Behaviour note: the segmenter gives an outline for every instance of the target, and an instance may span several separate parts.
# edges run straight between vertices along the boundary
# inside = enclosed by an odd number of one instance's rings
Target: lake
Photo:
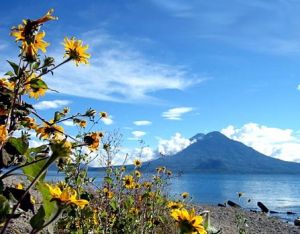
[[[270,210],[280,212],[273,215],[290,222],[300,215],[300,184],[299,175],[271,174],[212,174],[188,173],[171,179],[168,192],[177,199],[182,192],[187,192],[190,194],[192,202],[206,204],[214,204],[223,203],[229,200],[231,200],[242,205],[245,209],[258,209],[257,202],[260,201],[264,203]],[[103,176],[103,172],[94,171],[89,173],[90,176],[96,178],[96,182],[101,183]],[[47,179],[55,181],[62,179],[63,178],[53,171],[49,171]],[[291,211],[297,213],[294,215],[287,215],[286,211]],[[237,192],[242,192],[245,194],[240,198],[238,198]],[[250,198],[251,202],[247,202]]]

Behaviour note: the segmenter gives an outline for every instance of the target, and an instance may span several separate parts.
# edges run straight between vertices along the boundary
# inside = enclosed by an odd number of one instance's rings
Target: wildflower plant
[[[98,113],[91,108],[82,113],[71,114],[68,107],[55,111],[51,119],[47,119],[40,115],[30,102],[31,98],[38,99],[49,91],[53,91],[47,84],[44,78],[48,75],[55,75],[56,69],[69,62],[74,62],[76,66],[89,63],[88,45],[74,37],[65,37],[63,43],[62,62],[56,63],[55,59],[44,54],[50,44],[46,41],[46,32],[42,31],[43,25],[58,19],[53,14],[53,10],[49,10],[42,18],[23,20],[21,24],[11,29],[11,35],[15,40],[20,50],[17,62],[7,61],[11,68],[0,80],[0,229],[0,234],[4,233],[8,230],[13,219],[18,219],[23,212],[33,212],[29,222],[32,228],[31,233],[38,233],[46,229],[61,233],[206,233],[205,229],[202,224],[202,217],[197,215],[194,210],[189,212],[185,209],[188,193],[182,193],[183,201],[172,201],[163,190],[173,173],[164,167],[159,167],[154,175],[144,174],[142,169],[143,165],[139,157],[129,169],[124,166],[114,167],[111,162],[117,150],[119,142],[114,135],[105,139],[104,133],[94,129],[101,118],[107,118],[108,114],[102,111]],[[97,184],[94,178],[88,177],[88,164],[100,155],[105,161],[105,175],[101,184]],[[54,164],[64,177],[62,181],[53,184],[45,180],[48,171]],[[22,171],[23,183],[12,186],[5,183],[5,178],[15,175],[18,171]],[[67,133],[61,125],[66,121],[72,121],[78,127],[78,133],[75,137]],[[42,200],[39,205],[35,204],[32,194],[33,189],[38,191]],[[30,141],[37,137],[42,144],[37,147],[30,147]]]

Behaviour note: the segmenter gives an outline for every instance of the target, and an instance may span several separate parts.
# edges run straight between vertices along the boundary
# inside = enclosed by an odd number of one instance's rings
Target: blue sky
[[[18,50],[13,40],[9,35],[9,29],[26,18],[38,18],[51,8],[56,9],[54,14],[60,18],[57,22],[50,22],[45,25],[46,40],[52,44],[47,51],[59,61],[62,60],[63,50],[61,43],[65,36],[76,36],[89,45],[91,56],[90,65],[77,68],[73,64],[69,64],[56,72],[54,77],[47,77],[50,86],[60,91],[60,94],[52,93],[38,101],[48,101],[40,104],[42,115],[48,116],[50,112],[49,105],[59,106],[68,105],[75,112],[84,110],[89,107],[108,112],[113,120],[108,124],[103,124],[102,129],[109,130],[118,129],[124,136],[123,147],[134,148],[139,145],[134,138],[142,138],[152,151],[175,152],[189,145],[188,138],[200,132],[221,131],[233,139],[239,140],[252,147],[268,155],[286,160],[300,161],[298,154],[300,148],[299,127],[300,111],[299,107],[300,93],[298,86],[300,82],[300,1],[292,0],[262,1],[223,0],[209,1],[160,0],[89,1],[85,3],[76,0],[52,1],[27,1],[4,1],[0,10],[2,19],[0,26],[0,70],[3,74],[7,68],[5,59],[14,57]]]

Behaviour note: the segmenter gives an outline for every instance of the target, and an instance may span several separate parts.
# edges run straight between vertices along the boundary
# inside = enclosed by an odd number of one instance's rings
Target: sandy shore
[[[206,210],[210,211],[211,225],[218,230],[221,230],[221,234],[239,234],[236,215],[238,215],[242,218],[247,219],[245,228],[247,234],[293,234],[300,233],[300,228],[290,224],[284,222],[275,217],[270,217],[263,213],[256,213],[248,211],[238,208],[227,207],[211,206],[199,206],[199,210]],[[31,212],[27,212],[22,215],[21,218],[12,221],[7,232],[12,234],[19,233],[23,234],[30,233],[31,227],[30,229],[29,221],[32,214]],[[5,183],[15,185],[21,180],[18,178],[8,178]],[[36,191],[31,191],[36,200],[36,211],[41,201],[40,200]]]
[[[239,234],[237,226],[237,222],[236,215],[241,215],[239,216],[246,219],[246,233],[253,234],[289,234],[294,233],[292,234],[300,233],[300,227],[294,226],[293,224],[289,224],[282,221],[275,217],[270,217],[266,214],[262,213],[256,213],[237,208],[227,207],[209,206],[205,206],[201,209],[209,210],[211,214],[211,225],[217,229],[222,231],[221,234]]]

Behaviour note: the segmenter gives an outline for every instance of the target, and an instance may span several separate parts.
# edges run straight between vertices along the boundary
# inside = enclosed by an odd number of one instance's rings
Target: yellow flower
[[[104,195],[109,199],[111,199],[114,195],[115,194],[111,191],[108,191],[110,190],[106,187],[104,187],[103,190]]]
[[[141,167],[142,163],[140,160],[134,160],[134,162],[133,162],[136,167]]]
[[[32,41],[33,42],[29,42],[25,41],[22,43],[22,49],[24,52],[24,56],[33,60],[38,53],[38,50],[41,50],[44,54],[46,51],[46,47],[50,44],[46,42],[42,39],[45,37],[45,32],[40,32],[38,33],[37,33]]]
[[[31,129],[36,129],[37,127],[36,122],[35,124],[35,119],[30,117],[24,117],[21,121],[23,126],[28,128]]]
[[[108,114],[105,112],[100,112],[99,114],[101,118],[108,118]]]
[[[205,234],[207,233],[205,229],[202,224],[203,220],[202,216],[199,216],[195,215],[195,211],[193,210],[189,213],[186,209],[182,208],[183,209],[176,209],[171,212],[171,215],[177,223],[180,229],[181,233],[192,233]]]
[[[62,193],[62,192],[59,186],[58,185],[52,186],[48,184],[45,185],[48,187],[48,188],[51,195],[53,199],[60,199],[60,197]]]
[[[185,199],[189,196],[189,193],[188,192],[184,192],[180,195]]]
[[[131,189],[135,188],[135,183],[134,178],[130,175],[126,175],[123,179],[123,184],[126,188]]]
[[[141,172],[137,170],[136,169],[134,173],[137,178],[140,178],[141,176]]]
[[[44,96],[47,90],[46,86],[37,86],[39,87],[33,86],[31,85],[31,81],[36,81],[33,83],[37,83],[41,81],[42,81],[42,77],[36,78],[36,74],[32,73],[26,80],[25,87],[25,91],[28,93],[29,97],[37,99],[41,96]]]
[[[5,78],[1,78],[0,81],[0,87],[4,87],[12,91],[13,91],[15,86],[15,82],[11,81],[9,81],[9,80]]]
[[[44,123],[44,126],[36,129],[37,135],[41,136],[39,137],[45,139],[49,139],[51,138],[57,140],[63,137],[63,133],[64,131],[63,127],[53,124],[54,125],[49,125],[46,123]]]
[[[144,182],[143,182],[142,186],[145,188],[149,188],[148,189],[152,187],[152,183],[150,182],[146,182],[148,181]]]
[[[138,215],[139,213],[139,209],[134,207],[133,207],[129,210],[129,214],[130,213],[134,215]]]
[[[183,207],[183,204],[179,202],[177,202],[169,201],[167,205],[168,208],[173,209],[179,209]]]
[[[88,123],[84,120],[82,120],[79,122],[79,126],[82,128],[85,128],[87,124]]]
[[[25,41],[25,29],[24,25],[20,25],[22,24],[18,25],[18,27],[15,27],[12,29],[11,36],[13,36],[17,39],[14,40],[19,41]]]
[[[161,173],[165,171],[166,169],[166,167],[159,167],[157,168],[156,169],[157,173]]]
[[[70,39],[66,37],[64,39],[64,44],[63,44],[65,48],[65,56],[68,56],[70,59],[75,61],[77,67],[80,63],[88,64],[89,63],[88,60],[90,58],[90,54],[86,53],[87,48],[88,50],[88,45],[83,46],[83,42],[81,40],[77,40],[73,37]]]
[[[70,112],[70,108],[66,107],[64,108],[63,109],[62,113],[64,114],[68,114]]]
[[[8,134],[7,130],[5,125],[0,125],[0,145],[4,143],[6,141]]]
[[[168,170],[167,173],[168,176],[171,176],[172,175],[172,171]]]
[[[23,190],[24,187],[22,183],[19,183],[15,185],[15,187],[16,189]]]
[[[11,36],[14,36],[16,39],[16,41],[26,41],[29,43],[35,35],[35,32],[38,31],[38,26],[50,20],[54,20],[58,18],[51,15],[55,11],[52,9],[50,9],[44,16],[36,20],[23,20],[23,23],[19,25],[17,26],[19,27],[13,27],[12,29]]]
[[[98,215],[98,211],[99,210],[95,209],[93,211],[93,224],[97,226],[98,225],[99,225]]]
[[[101,132],[95,132],[93,133],[92,133],[84,137],[84,142],[86,143],[90,150],[94,151],[98,149],[100,143],[100,139],[103,137],[103,133]]]
[[[72,204],[76,205],[82,209],[83,208],[89,203],[87,200],[83,199],[77,199],[77,192],[73,189],[69,187],[65,188],[62,192],[60,188],[60,187],[56,185],[52,186],[48,184],[46,184],[52,197],[52,200],[54,200],[62,204],[66,204],[68,205]]]

